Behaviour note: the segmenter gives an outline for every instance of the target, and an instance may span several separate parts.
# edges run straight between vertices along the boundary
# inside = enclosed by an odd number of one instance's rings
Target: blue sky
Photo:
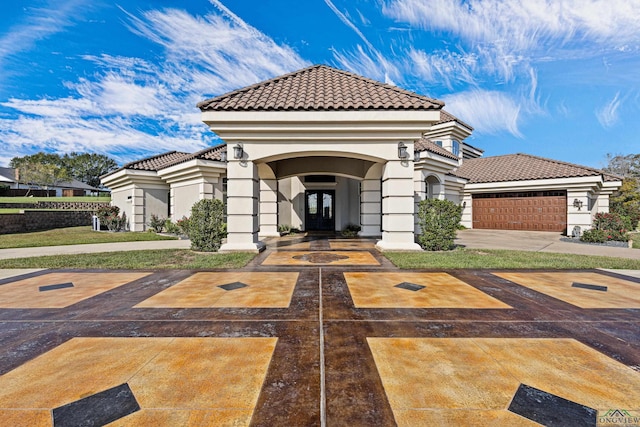
[[[640,154],[640,0],[258,0],[18,0],[0,2],[0,167],[13,157],[39,152],[95,152],[110,155],[120,163],[170,150],[194,151],[219,142],[202,122],[196,102],[316,63],[331,65],[445,101],[445,109],[476,128],[468,143],[485,150],[485,156],[522,152],[597,167],[606,165],[606,154]]]

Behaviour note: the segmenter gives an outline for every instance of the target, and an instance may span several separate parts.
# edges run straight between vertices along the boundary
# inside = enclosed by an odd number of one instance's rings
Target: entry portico
[[[349,73],[324,66],[315,66],[205,101],[199,104],[204,122],[226,142],[228,148],[227,165],[227,192],[228,240],[220,250],[232,251],[261,250],[260,236],[276,235],[278,222],[278,181],[288,177],[321,176],[325,175],[348,178],[359,183],[361,235],[382,236],[377,246],[383,250],[420,250],[414,238],[414,141],[420,140],[425,130],[440,120],[441,102]]]

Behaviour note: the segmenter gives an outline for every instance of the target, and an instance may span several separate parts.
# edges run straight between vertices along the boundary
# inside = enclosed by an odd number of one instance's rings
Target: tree
[[[101,186],[100,176],[117,169],[118,165],[114,160],[105,155],[92,153],[79,153],[74,152],[64,155],[61,159],[61,163],[69,172],[72,177],[89,185],[95,187]]]
[[[73,152],[60,156],[59,154],[39,152],[38,153],[21,157],[14,157],[10,163],[10,167],[18,169],[18,165],[27,163],[32,164],[37,163],[45,165],[53,165],[59,168],[67,171],[67,180],[74,178],[94,187],[100,187],[100,176],[118,168],[116,161],[105,155],[92,153],[81,153]]]
[[[630,229],[635,230],[640,219],[640,154],[616,155],[607,154],[608,165],[603,169],[607,172],[619,175],[624,178],[622,185],[615,193],[610,196],[610,211],[619,215],[629,222]]]
[[[66,181],[70,178],[66,169],[60,167],[52,164],[48,164],[30,160],[22,160],[14,162],[12,158],[12,164],[16,170],[16,179],[21,183],[28,185],[35,185],[46,190],[57,185],[62,182]]]
[[[633,154],[623,155],[619,154],[614,156],[610,153],[606,154],[607,160],[607,166],[602,169],[606,172],[622,176],[626,178],[631,177],[640,177],[640,154]]]

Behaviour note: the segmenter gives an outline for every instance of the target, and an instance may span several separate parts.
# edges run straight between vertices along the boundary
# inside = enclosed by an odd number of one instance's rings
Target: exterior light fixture
[[[240,142],[233,147],[234,153],[234,158],[237,159],[241,159],[244,157],[244,153],[243,146]]]
[[[419,162],[420,160],[420,152],[418,151],[414,151],[414,162]]]
[[[407,159],[409,156],[409,154],[407,150],[407,146],[402,142],[399,142],[398,145],[398,157],[401,159]]]
[[[578,199],[574,199],[573,203],[573,207],[577,208],[578,211],[580,211],[583,205],[583,201],[582,201]]]
[[[227,161],[227,151],[221,151],[220,154],[220,158],[221,162],[226,163]]]

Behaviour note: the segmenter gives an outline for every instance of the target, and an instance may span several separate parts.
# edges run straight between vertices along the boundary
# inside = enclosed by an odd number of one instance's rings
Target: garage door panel
[[[498,193],[487,195],[473,196],[473,227],[483,229],[531,230],[536,231],[562,231],[566,230],[567,204],[566,194],[544,195],[539,192],[518,197]]]

